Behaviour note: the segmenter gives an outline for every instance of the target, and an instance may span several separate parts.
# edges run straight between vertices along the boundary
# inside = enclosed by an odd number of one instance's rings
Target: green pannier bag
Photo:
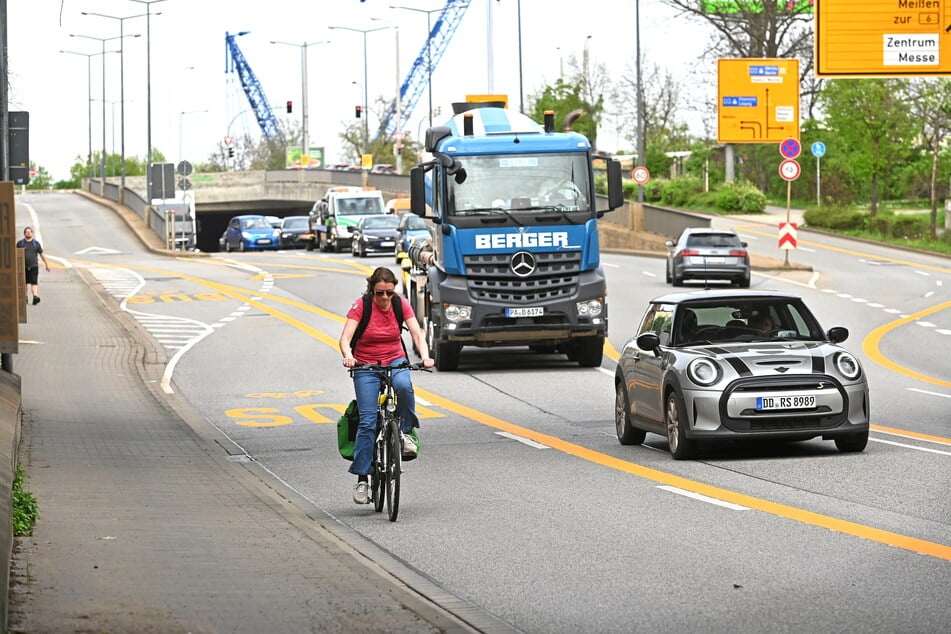
[[[359,412],[356,400],[354,398],[349,404],[343,415],[337,420],[337,431],[338,449],[341,456],[345,459],[351,461],[353,460],[355,441],[360,421]],[[413,428],[410,433],[416,444],[419,452],[420,446],[417,428]],[[404,461],[411,461],[415,458],[404,458]]]

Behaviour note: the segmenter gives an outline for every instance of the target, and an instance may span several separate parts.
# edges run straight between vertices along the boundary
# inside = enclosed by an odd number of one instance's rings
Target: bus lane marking
[[[775,502],[696,481],[641,465],[514,424],[448,399],[419,387],[415,387],[417,394],[435,406],[486,426],[524,438],[592,463],[659,483],[692,492],[725,502],[746,507],[779,517],[940,559],[951,561],[951,546],[928,541]],[[337,346],[336,339],[298,319],[247,297],[254,293],[245,289],[235,290],[231,286],[182,274],[170,273],[215,289],[252,304],[257,308],[298,329],[335,350]],[[298,307],[306,311],[324,316],[338,323],[343,323],[345,318],[308,304],[275,296],[269,296],[265,299]]]

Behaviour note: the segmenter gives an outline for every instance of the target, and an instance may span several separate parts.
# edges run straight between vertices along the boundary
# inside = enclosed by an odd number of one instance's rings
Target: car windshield
[[[371,197],[363,197],[361,198],[345,198],[336,200],[336,214],[342,216],[384,214],[385,212],[382,199]]]
[[[246,218],[241,221],[243,230],[244,229],[272,228],[269,222],[263,217],[252,217],[250,218]]]
[[[708,300],[682,303],[675,309],[673,345],[682,346],[785,340],[812,341],[824,341],[826,337],[816,319],[798,298],[761,298],[748,300],[741,298],[727,298],[720,300]]]
[[[466,179],[460,184],[449,178],[449,215],[475,215],[510,211],[544,213],[554,211],[590,211],[589,191],[590,185],[586,153],[564,154],[511,155],[501,156],[471,156],[460,159],[466,171]]]
[[[308,218],[306,217],[293,217],[291,218],[285,218],[283,223],[283,227],[288,229],[299,228],[307,228]]]
[[[417,216],[412,216],[406,220],[406,228],[409,230],[427,230],[428,228],[426,222],[421,218]]]
[[[368,218],[363,221],[363,225],[365,229],[395,229],[398,224],[398,220],[395,216],[388,215],[378,217]]]
[[[704,233],[700,234],[693,234],[688,236],[686,244],[687,247],[727,248],[742,248],[741,242],[736,234],[730,233]]]

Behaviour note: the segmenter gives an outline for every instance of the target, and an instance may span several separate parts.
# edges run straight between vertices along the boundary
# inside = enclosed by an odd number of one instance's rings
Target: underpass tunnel
[[[234,216],[254,214],[283,218],[287,216],[298,215],[307,215],[313,205],[313,201],[256,201],[252,203],[230,203],[223,209],[218,205],[196,205],[197,238],[196,243],[198,250],[204,252],[216,252],[220,250],[219,240],[225,231],[230,220]]]

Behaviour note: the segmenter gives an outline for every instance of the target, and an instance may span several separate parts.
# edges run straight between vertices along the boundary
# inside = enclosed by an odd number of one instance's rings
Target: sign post
[[[781,155],[785,157],[779,167],[780,176],[787,181],[787,213],[786,224],[790,224],[791,204],[791,183],[798,178],[801,172],[801,168],[799,164],[795,159],[801,154],[801,143],[796,138],[786,138],[780,144],[779,148]],[[789,267],[789,258],[787,249],[784,263],[786,267]]]
[[[821,189],[820,185],[821,181],[820,162],[826,151],[826,147],[824,143],[820,141],[816,141],[811,146],[811,152],[816,158],[816,171],[817,173],[816,186],[817,206],[821,206]]]

